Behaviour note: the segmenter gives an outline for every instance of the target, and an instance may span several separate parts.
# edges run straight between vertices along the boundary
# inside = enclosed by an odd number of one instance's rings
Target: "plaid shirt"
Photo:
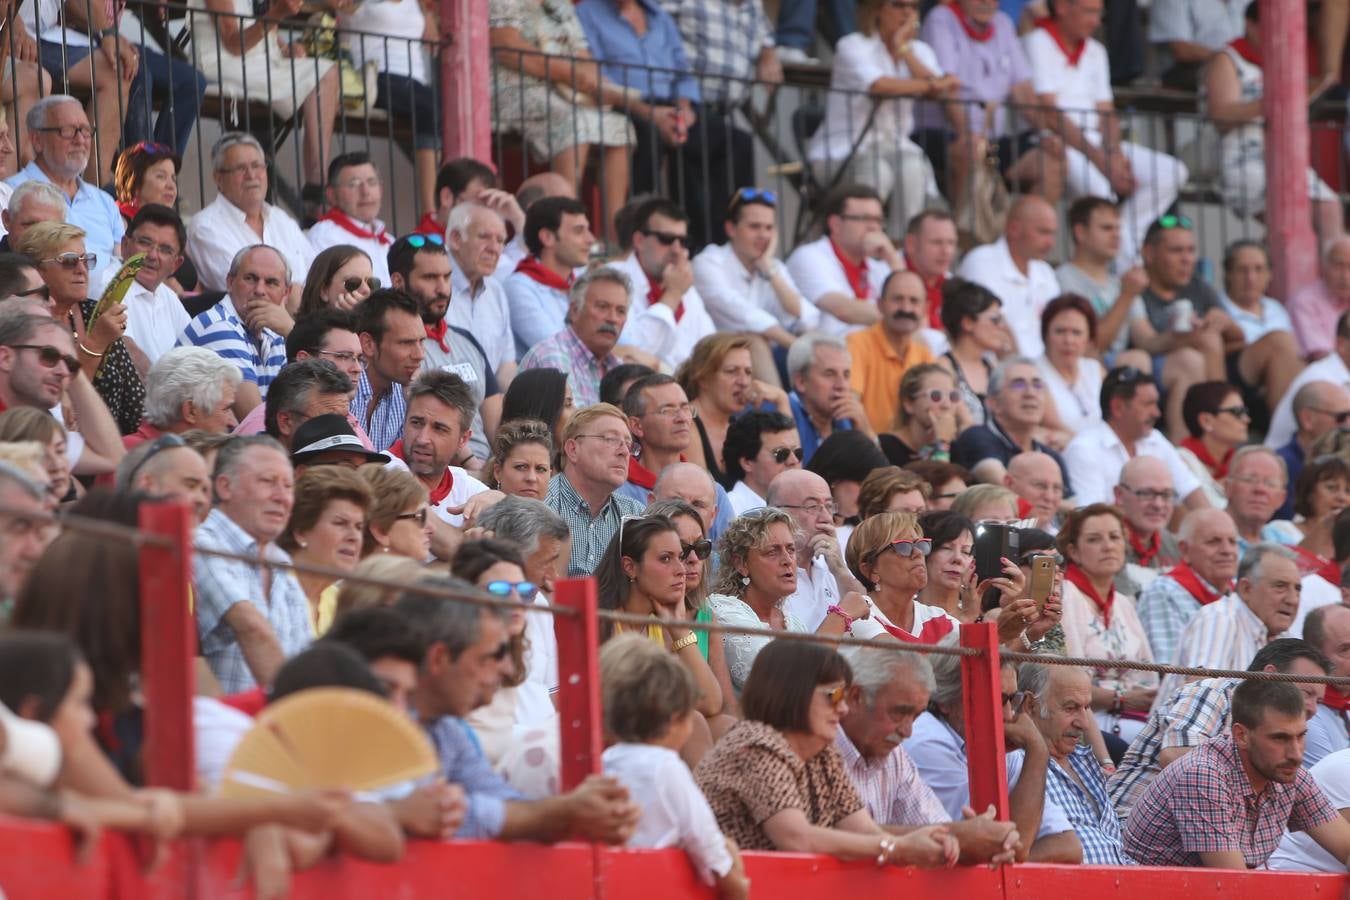
[[[754,78],[756,62],[762,49],[774,47],[773,31],[759,0],[661,0],[663,8],[676,20],[691,69],[699,78],[702,97],[708,103],[739,103],[749,92],[748,80]]]
[[[571,532],[571,553],[568,566],[568,577],[585,577],[592,574],[625,516],[641,516],[644,506],[628,497],[613,492],[598,515],[592,518],[588,503],[579,495],[564,473],[551,478],[545,499],[546,504],[563,518]]]
[[[1065,811],[1083,847],[1083,865],[1133,865],[1122,849],[1120,824],[1108,795],[1101,767],[1089,747],[1080,745],[1065,759],[1073,773],[1066,772],[1059,761],[1052,757],[1047,768],[1046,795]]]
[[[1272,640],[1266,626],[1237,594],[1231,594],[1201,608],[1185,627],[1173,662],[1180,666],[1216,669],[1241,670],[1247,667],[1257,652]],[[1188,680],[1185,676],[1170,674],[1163,677],[1155,706],[1180,688]]]
[[[1175,658],[1182,634],[1189,622],[1202,606],[1189,591],[1169,575],[1160,575],[1140,593],[1135,607],[1147,635],[1154,660],[1160,662],[1170,662]],[[1196,577],[1205,587],[1214,592],[1219,592],[1196,573]]]
[[[864,758],[840,726],[836,735],[836,745],[845,768],[874,820],[883,825],[899,825],[922,826],[945,823],[951,820],[934,792],[922,780],[917,767],[902,747],[897,746],[880,762]]]
[[[265,616],[285,657],[289,658],[304,649],[312,639],[308,601],[294,574],[288,571],[262,568],[248,563],[195,553],[193,560],[195,607],[201,650],[224,693],[238,693],[258,686],[234,632],[225,621],[225,614],[239,602],[252,603]],[[270,543],[263,548],[220,509],[214,509],[195,533],[195,546],[252,556],[259,555],[266,559],[286,563],[292,561],[287,553]],[[270,580],[268,588],[264,588],[264,571]]]
[[[1263,867],[1285,831],[1302,831],[1330,822],[1340,815],[1304,768],[1299,767],[1292,784],[1271,783],[1259,794],[1254,791],[1232,738],[1225,735],[1207,742],[1165,768],[1143,793],[1125,827],[1125,851],[1140,864],[1155,866],[1201,866],[1200,852],[1241,852],[1248,868]]]
[[[1205,679],[1186,684],[1152,712],[1144,729],[1134,739],[1108,784],[1111,799],[1121,820],[1127,820],[1135,803],[1153,778],[1162,770],[1158,760],[1163,749],[1194,748],[1221,734],[1229,724],[1231,694],[1238,681],[1227,679]]]
[[[542,341],[529,350],[521,361],[519,369],[553,368],[569,376],[576,408],[592,405],[599,402],[599,391],[600,381],[607,372],[623,362],[614,352],[602,359],[596,357],[581,341],[569,325],[555,335]]]
[[[358,382],[356,391],[349,408],[351,415],[355,416],[365,429],[376,451],[384,451],[402,438],[407,411],[406,399],[401,385],[391,384],[380,398],[375,398],[367,373],[363,371]],[[375,405],[373,414],[369,414],[371,405]]]

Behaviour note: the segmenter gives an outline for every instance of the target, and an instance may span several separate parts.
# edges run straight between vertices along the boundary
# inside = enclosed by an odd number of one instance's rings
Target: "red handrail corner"
[[[999,649],[996,625],[990,622],[961,625],[960,646],[982,651],[977,655],[962,657],[963,707],[970,790],[970,805],[980,813],[992,805],[999,820],[1008,820],[1010,816],[1006,774],[1002,694]]]

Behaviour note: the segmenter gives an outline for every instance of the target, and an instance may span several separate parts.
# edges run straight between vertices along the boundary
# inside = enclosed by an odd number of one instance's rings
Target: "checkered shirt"
[[[1046,795],[1065,811],[1083,847],[1083,864],[1118,866],[1134,864],[1123,852],[1120,824],[1108,795],[1101,767],[1089,747],[1080,745],[1065,759],[1073,774],[1066,772],[1061,763],[1052,757],[1047,770]]]
[[[568,577],[585,577],[592,574],[625,516],[641,516],[643,506],[629,497],[616,493],[612,494],[598,515],[592,518],[588,503],[579,495],[564,473],[551,478],[544,502],[563,518],[571,532],[571,554],[568,566]]]
[[[403,437],[407,408],[403,386],[396,383],[390,385],[381,397],[375,398],[367,373],[362,371],[355,393],[348,410],[364,427],[376,451],[384,451]],[[373,402],[375,406],[373,415],[367,415]]]
[[[553,336],[542,341],[529,350],[521,360],[520,369],[553,368],[567,375],[572,389],[575,406],[579,408],[599,403],[599,383],[607,372],[622,363],[621,359],[612,352],[602,360],[596,357],[569,326]]]
[[[773,32],[760,0],[661,0],[663,8],[676,20],[692,72],[698,77],[703,100],[712,103],[739,103],[748,93],[749,86],[744,81],[754,78],[757,58],[764,48],[774,46]]]
[[[871,761],[862,756],[841,727],[837,730],[836,745],[845,768],[874,820],[883,825],[923,826],[948,822],[950,818],[934,792],[922,780],[917,767],[902,747],[897,746],[881,761]]]

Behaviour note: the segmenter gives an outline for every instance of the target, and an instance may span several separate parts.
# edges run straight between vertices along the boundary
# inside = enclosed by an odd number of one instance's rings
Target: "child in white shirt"
[[[712,810],[677,751],[691,735],[698,693],[692,674],[673,654],[641,634],[617,635],[603,646],[600,656],[604,717],[607,739],[617,741],[602,754],[604,772],[622,782],[643,813],[628,846],[643,848],[679,847],[688,854],[702,881],[716,885],[723,898],[745,898],[750,887],[737,846],[721,833]]]

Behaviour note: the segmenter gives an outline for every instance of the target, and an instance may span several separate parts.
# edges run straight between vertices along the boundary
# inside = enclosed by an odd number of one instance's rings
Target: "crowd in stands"
[[[261,893],[330,853],[395,861],[409,839],[585,840],[686,850],[699,877],[730,898],[749,892],[740,850],[810,852],[903,867],[1040,862],[1343,871],[1350,862],[1350,693],[1324,683],[1160,675],[1134,663],[1350,678],[1350,247],[1338,198],[1309,174],[1323,256],[1319,281],[1272,298],[1272,258],[1262,241],[1233,241],[1209,283],[1192,221],[1174,207],[1188,171],[1178,159],[1123,139],[1111,91],[1118,65],[1097,40],[1101,0],[1055,0],[1026,32],[993,0],[875,0],[824,10],[839,34],[830,99],[805,161],[820,199],[819,234],[790,248],[779,239],[783,196],[756,184],[750,136],[730,119],[747,76],[774,83],[811,48],[792,35],[816,4],[784,2],[776,32],[757,0],[491,2],[495,77],[511,85],[493,115],[550,166],[509,192],[486,159],[441,159],[434,80],[425,61],[364,39],[356,58],[381,66],[374,106],[413,120],[418,228],[396,235],[379,219],[389,184],[364,149],[332,150],[341,65],[329,58],[291,69],[301,51],[279,24],[300,6],[204,0],[190,26],[195,65],[231,97],[286,78],[267,103],[302,129],[303,212],[276,205],[270,150],[252,133],[225,131],[207,155],[216,197],[186,222],[177,210],[182,153],[206,85],[184,61],[123,39],[104,8],[60,21],[46,3],[20,18],[8,89],[19,106],[0,226],[0,811],[64,822],[86,838],[107,826],[150,836],[238,834]],[[375,795],[314,791],[255,802],[216,794],[230,756],[258,717],[283,698],[324,686],[381,696],[431,740],[441,777]],[[137,550],[62,520],[66,514],[134,529],[146,504],[185,503],[195,523],[191,599],[200,684],[193,711],[200,793],[146,788]],[[1176,1],[1195,14],[1183,22],[1155,2],[1150,37],[1169,50],[1169,77],[1199,83],[1220,130],[1227,201],[1256,215],[1264,204],[1256,4]],[[602,618],[603,773],[560,791],[559,650],[547,609],[562,578],[595,578]],[[1044,659],[1001,668],[1009,817],[971,808],[961,658],[906,650],[955,643],[962,625],[993,622],[1000,646]],[[407,40],[437,33],[433,13],[410,0],[368,0],[340,22]],[[993,178],[1023,193],[974,232],[956,213]],[[584,198],[591,161],[603,211]]]

